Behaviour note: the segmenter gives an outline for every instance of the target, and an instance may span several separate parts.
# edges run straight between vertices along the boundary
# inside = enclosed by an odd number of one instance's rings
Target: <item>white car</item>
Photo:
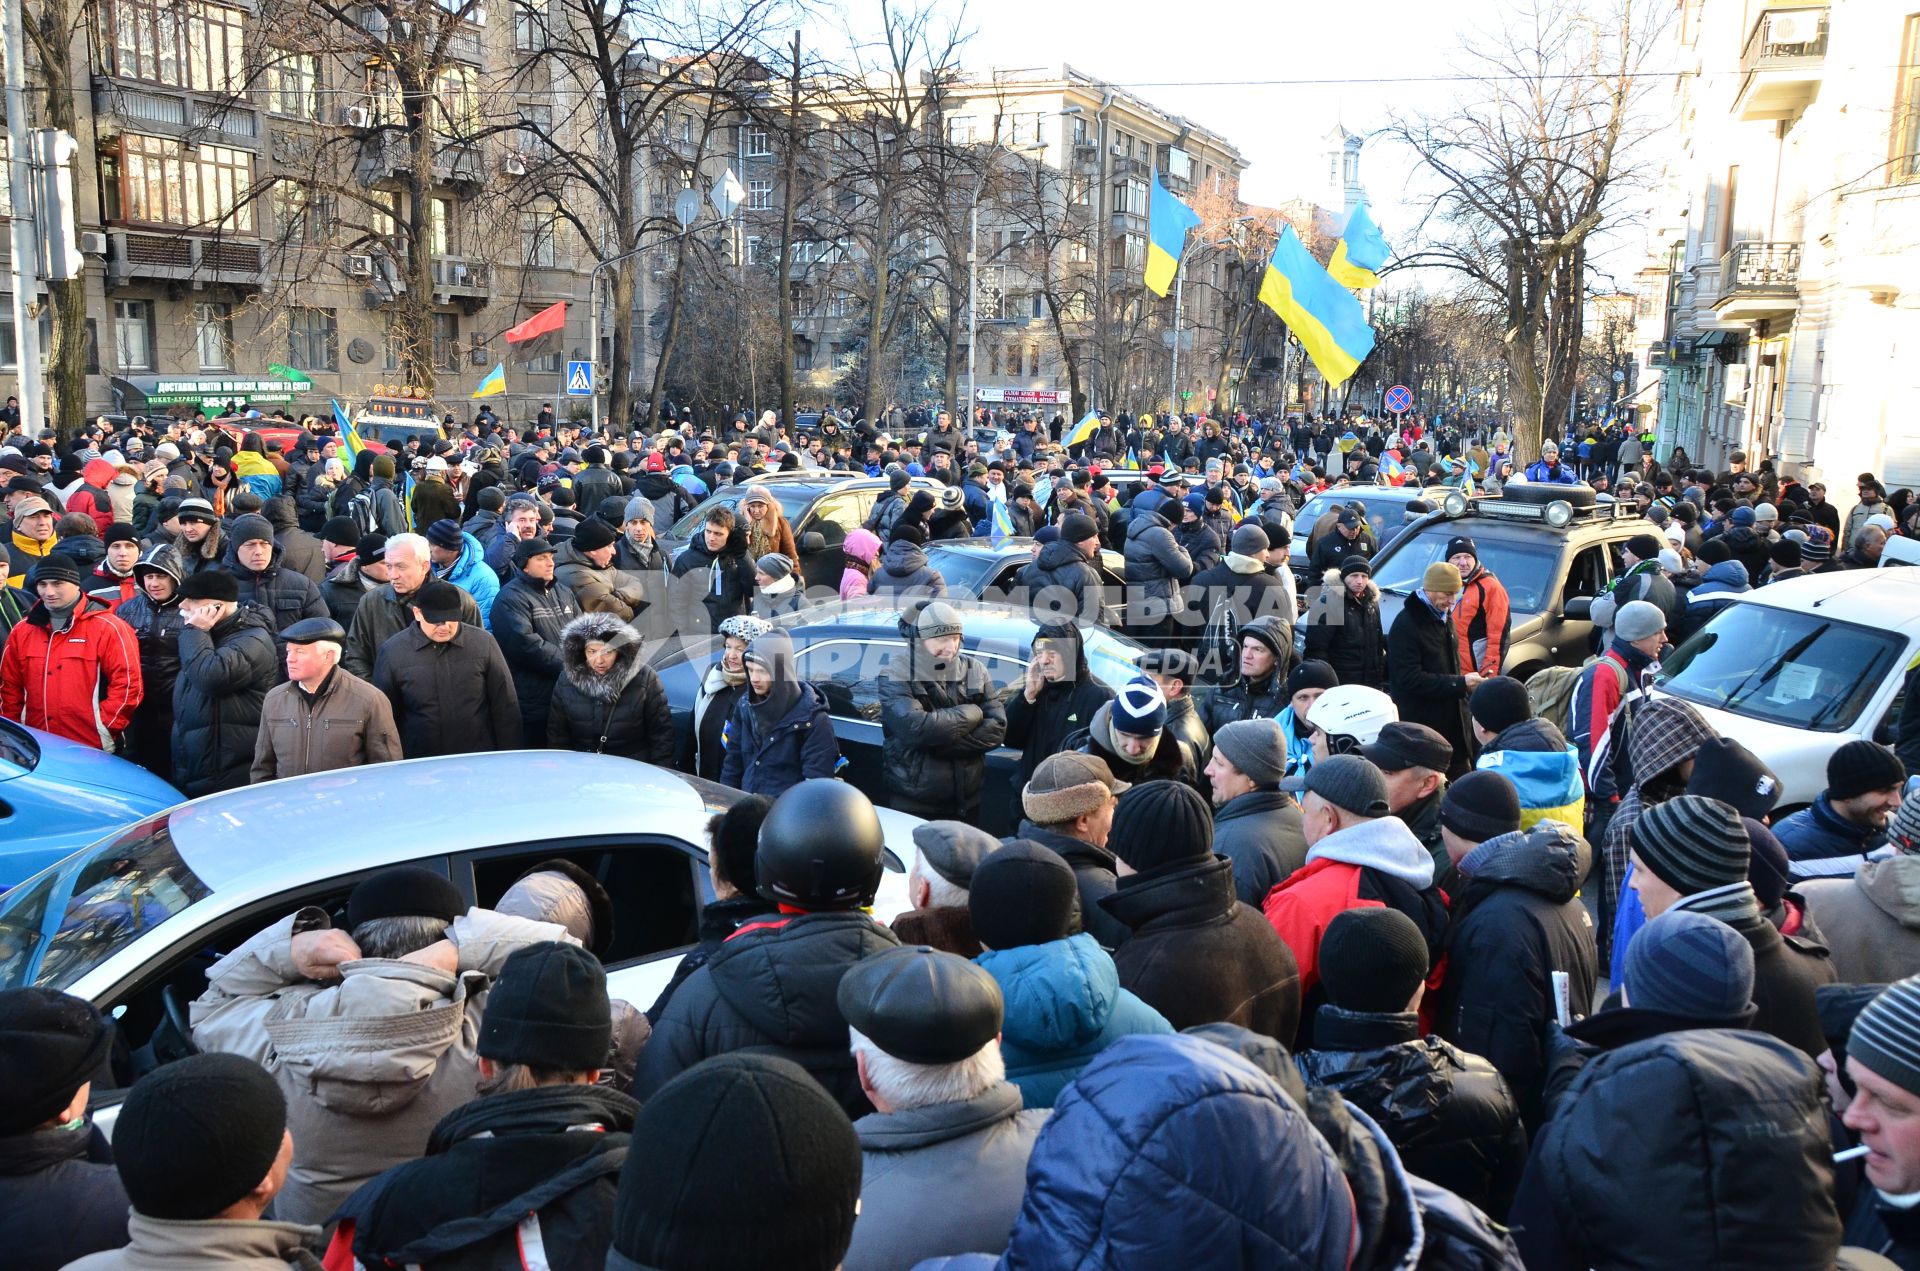
[[[117,1021],[116,1084],[127,1085],[140,1070],[187,1053],[186,1006],[202,992],[212,963],[261,929],[304,905],[318,905],[338,915],[356,881],[392,865],[414,862],[444,872],[472,903],[488,906],[534,863],[564,855],[602,881],[614,902],[616,931],[606,958],[610,994],[643,1010],[652,1004],[696,939],[699,911],[711,898],[706,849],[708,819],[743,796],[730,788],[614,756],[527,750],[412,760],[287,779],[195,799],[134,824],[62,859],[0,897],[0,988],[39,984],[87,998]],[[914,816],[879,808],[890,857],[873,913],[884,922],[910,907],[905,876],[914,861]]]
[[[1906,674],[1920,656],[1920,568],[1824,573],[1773,584],[1743,594],[1664,660],[1654,689],[1690,702],[1719,734],[1742,742],[1771,767],[1783,785],[1775,820],[1808,804],[1825,788],[1827,758],[1844,743],[1861,737],[1890,743],[1897,726]]]

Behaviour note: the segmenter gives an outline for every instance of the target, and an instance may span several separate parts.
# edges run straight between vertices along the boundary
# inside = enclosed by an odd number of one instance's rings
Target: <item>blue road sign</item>
[[[1387,390],[1384,401],[1384,407],[1389,413],[1403,414],[1411,410],[1413,402],[1410,390],[1405,385],[1395,385]]]
[[[568,361],[566,376],[566,393],[570,396],[591,396],[593,391],[593,362],[585,360]]]

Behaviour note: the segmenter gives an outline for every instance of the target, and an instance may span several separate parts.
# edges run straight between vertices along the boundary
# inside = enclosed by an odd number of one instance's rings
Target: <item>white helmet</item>
[[[1356,745],[1369,745],[1376,741],[1384,726],[1399,719],[1397,708],[1387,694],[1376,689],[1358,685],[1341,685],[1328,690],[1321,694],[1308,711],[1307,723],[1327,733],[1330,740],[1339,737],[1351,738]]]

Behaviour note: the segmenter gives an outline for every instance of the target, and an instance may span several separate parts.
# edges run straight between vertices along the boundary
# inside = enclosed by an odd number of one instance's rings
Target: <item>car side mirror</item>
[[[803,555],[810,555],[819,553],[826,549],[826,541],[823,535],[817,531],[808,531],[800,535],[798,542],[798,548]]]
[[[1577,621],[1592,621],[1592,598],[1582,596],[1570,598],[1564,603],[1561,616],[1564,620]]]

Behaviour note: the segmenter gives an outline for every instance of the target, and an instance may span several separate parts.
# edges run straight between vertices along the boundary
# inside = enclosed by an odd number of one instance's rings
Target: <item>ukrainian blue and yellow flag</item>
[[[347,451],[346,464],[350,468],[364,446],[353,423],[337,399],[331,399],[331,405],[340,441]]]
[[[472,395],[473,400],[505,394],[504,371],[504,362],[497,364],[483,379]]]
[[[1359,301],[1329,275],[1308,251],[1290,226],[1283,228],[1259,290],[1259,299],[1275,312],[1300,341],[1330,387],[1348,380],[1373,348],[1375,338]]]
[[[1144,277],[1145,285],[1158,296],[1166,296],[1175,276],[1189,230],[1200,225],[1200,217],[1187,205],[1165,189],[1156,169],[1152,176],[1148,214],[1148,243]]]
[[[1082,444],[1092,437],[1100,425],[1100,418],[1097,411],[1091,411],[1074,426],[1063,440],[1063,446],[1070,447]]]
[[[1003,500],[995,499],[990,501],[990,537],[996,542],[1013,536],[1014,528],[1007,505]]]
[[[1549,818],[1575,827],[1584,824],[1584,789],[1577,752],[1569,745],[1560,751],[1487,750],[1480,756],[1476,767],[1496,771],[1508,777],[1518,793],[1521,812],[1520,829],[1527,830]]]
[[[1377,271],[1387,263],[1391,255],[1390,249],[1362,202],[1354,211],[1327,267],[1328,273],[1337,281],[1350,288],[1371,288],[1379,285],[1380,281]]]

